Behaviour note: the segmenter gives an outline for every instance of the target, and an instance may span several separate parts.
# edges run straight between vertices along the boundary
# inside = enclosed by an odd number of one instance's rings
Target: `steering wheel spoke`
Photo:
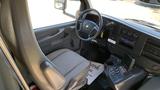
[[[93,35],[95,30],[94,29],[90,31],[88,35],[88,39],[90,37],[92,37],[92,35]],[[97,32],[97,31],[96,30],[96,32]]]
[[[82,20],[78,20],[77,23],[77,30],[78,32],[82,30],[83,21]]]

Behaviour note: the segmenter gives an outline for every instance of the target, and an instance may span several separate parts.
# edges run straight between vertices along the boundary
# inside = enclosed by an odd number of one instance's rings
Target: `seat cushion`
[[[88,72],[90,63],[90,62],[78,54],[68,49],[61,49],[56,51],[52,53],[51,52],[48,56],[47,54],[48,57],[52,62],[53,63],[56,65],[56,69],[65,77],[66,81],[66,86],[71,80],[72,79],[73,79],[79,76],[79,75],[83,75],[83,76],[85,79]]]

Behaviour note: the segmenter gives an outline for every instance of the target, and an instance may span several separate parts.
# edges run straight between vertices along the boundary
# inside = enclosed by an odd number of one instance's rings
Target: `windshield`
[[[141,23],[141,24],[154,27],[160,29],[160,0],[90,0],[90,1],[92,8],[96,9],[97,10],[103,14],[104,14],[119,18],[132,21],[135,22]]]

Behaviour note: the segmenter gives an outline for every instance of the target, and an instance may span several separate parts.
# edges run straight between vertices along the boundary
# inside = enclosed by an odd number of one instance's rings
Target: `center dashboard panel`
[[[143,42],[145,42],[145,40],[141,33],[138,32],[134,30],[133,29],[121,24],[117,22],[111,21],[112,23],[112,25],[108,26],[106,26],[106,30],[104,30],[109,32],[109,35],[107,39],[108,43],[108,47],[110,48],[111,53],[113,53],[119,56],[123,56],[125,53],[129,54],[133,57],[139,56],[143,46]]]
[[[136,64],[142,67],[146,70],[152,73],[160,74],[159,71],[160,73],[160,39],[156,38],[145,33],[141,32],[141,30],[138,30],[134,28],[128,24],[124,24],[124,22],[113,20],[112,18],[104,17],[103,16],[104,20],[104,27],[102,31],[108,33],[108,37],[106,38],[107,44],[107,46],[112,54],[116,55],[120,57],[125,57],[123,56],[128,55],[130,56],[136,60]]]

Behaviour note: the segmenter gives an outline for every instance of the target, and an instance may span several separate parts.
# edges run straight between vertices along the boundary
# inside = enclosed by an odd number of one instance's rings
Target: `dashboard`
[[[106,45],[111,53],[116,55],[120,57],[122,57],[125,55],[129,55],[133,58],[135,59],[137,65],[144,68],[146,70],[151,73],[160,74],[160,32],[159,32],[153,28],[149,27],[133,22],[119,19],[109,16],[103,15],[104,24],[103,27],[100,37],[104,39],[103,42],[105,41],[107,45]],[[94,16],[91,17],[94,18]],[[100,43],[99,41],[98,43]]]

